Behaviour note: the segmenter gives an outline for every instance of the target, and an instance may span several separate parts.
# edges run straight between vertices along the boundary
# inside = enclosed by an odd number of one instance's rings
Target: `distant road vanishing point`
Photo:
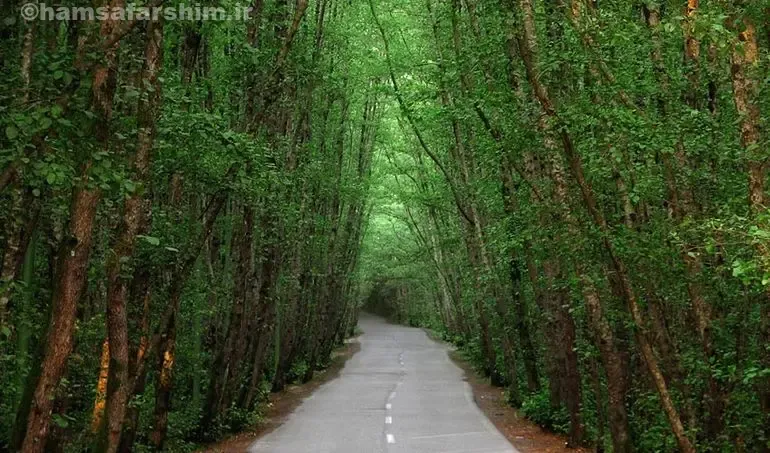
[[[430,339],[422,330],[389,324],[380,318],[362,314],[359,324],[364,333],[360,338],[361,350],[348,362],[338,378],[324,385],[302,403],[283,425],[251,446],[249,452],[260,453],[518,453],[473,402],[470,386],[463,380],[463,372],[448,358],[447,347]]]

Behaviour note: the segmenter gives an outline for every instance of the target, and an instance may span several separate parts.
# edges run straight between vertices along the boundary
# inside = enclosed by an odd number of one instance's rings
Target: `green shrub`
[[[537,424],[558,433],[568,433],[570,424],[568,411],[562,405],[556,408],[551,405],[550,396],[547,390],[543,389],[524,398],[522,405],[520,409],[523,415]]]

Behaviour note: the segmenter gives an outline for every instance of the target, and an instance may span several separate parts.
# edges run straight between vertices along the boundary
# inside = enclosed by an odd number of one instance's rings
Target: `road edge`
[[[507,404],[505,400],[504,389],[492,386],[488,381],[479,375],[472,365],[454,345],[445,341],[435,332],[427,328],[423,328],[429,338],[441,344],[448,345],[447,356],[464,374],[463,378],[470,387],[474,403],[486,417],[489,423],[521,453],[589,453],[591,449],[581,448],[568,448],[566,436],[547,431],[532,421],[520,415],[516,409]]]
[[[361,350],[360,335],[346,340],[345,345],[334,351],[329,367],[324,370],[316,372],[314,378],[305,384],[289,385],[283,391],[269,395],[269,401],[264,411],[263,418],[259,424],[250,430],[232,435],[211,445],[204,446],[196,453],[246,453],[252,444],[281,426],[298,407],[320,387],[338,377],[348,361]]]

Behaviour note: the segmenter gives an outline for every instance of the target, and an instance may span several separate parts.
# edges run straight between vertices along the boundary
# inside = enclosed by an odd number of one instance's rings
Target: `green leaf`
[[[40,128],[44,130],[48,129],[52,125],[52,121],[51,119],[47,117],[43,117],[41,120],[41,123]]]
[[[8,139],[13,140],[18,137],[18,130],[15,126],[11,125],[10,125],[6,127],[5,132],[6,135]]]
[[[160,239],[156,237],[141,235],[137,236],[150,244],[154,246],[156,246],[160,245]]]
[[[67,428],[69,425],[69,421],[65,418],[58,414],[53,414],[52,419],[53,423],[57,425],[60,428]]]

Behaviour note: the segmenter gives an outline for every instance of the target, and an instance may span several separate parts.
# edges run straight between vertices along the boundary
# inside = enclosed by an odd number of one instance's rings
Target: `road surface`
[[[284,424],[251,446],[249,452],[272,453],[513,453],[517,452],[486,418],[473,401],[470,387],[463,379],[463,372],[448,359],[447,347],[431,340],[422,330],[387,324],[382,319],[362,314],[359,327],[365,332],[360,338],[361,350],[348,362],[338,378],[322,386],[299,406]]]

